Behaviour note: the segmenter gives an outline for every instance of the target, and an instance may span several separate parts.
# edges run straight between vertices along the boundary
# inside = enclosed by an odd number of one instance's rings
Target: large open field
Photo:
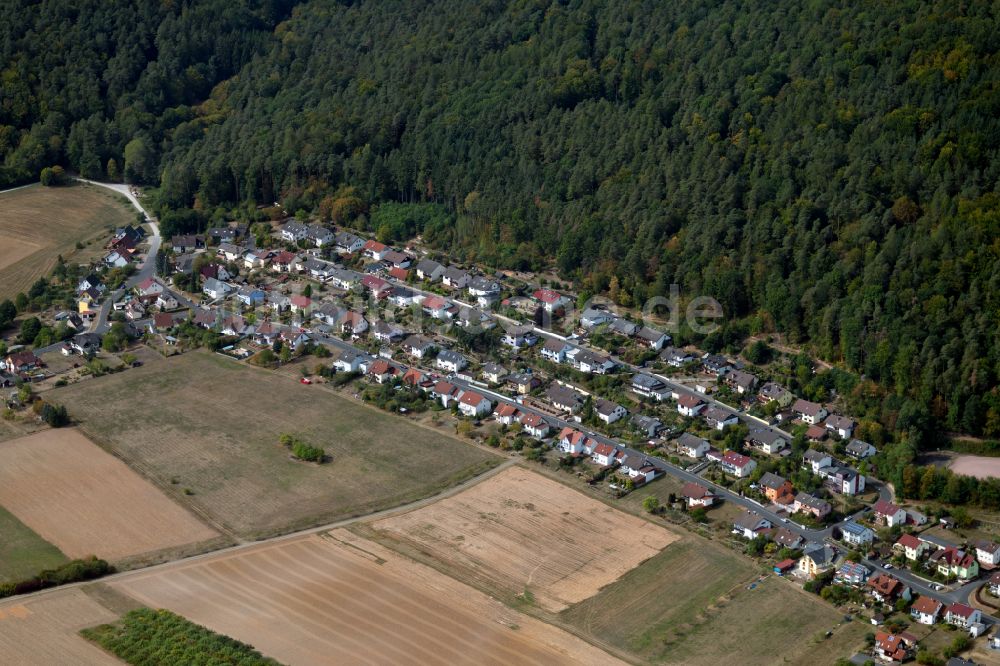
[[[206,558],[194,563],[131,575],[110,585],[149,606],[167,608],[211,629],[249,643],[268,656],[295,666],[315,664],[600,664],[621,663],[577,637],[511,609],[481,593],[344,530],[336,530],[328,535],[303,537]]]
[[[751,561],[710,541],[688,535],[596,595],[560,614],[561,620],[586,635],[597,636],[647,662],[675,664],[707,665],[737,661],[741,664],[810,664],[831,663],[839,657],[851,655],[869,628],[858,622],[840,624],[841,617],[835,608],[786,581],[771,575],[761,583]],[[835,633],[830,639],[821,638],[828,629]]]
[[[541,607],[554,612],[587,598],[679,538],[669,530],[617,510],[536,473],[515,466],[454,496],[413,511],[380,520],[372,525],[380,535],[400,542],[393,547],[413,548],[432,557],[460,579],[481,579],[489,589],[498,589],[512,595],[528,592]]]
[[[117,615],[98,603],[78,588],[71,588],[24,600],[17,598],[0,602],[0,661],[5,664],[16,664],[20,666],[50,666],[54,664],[71,664],[78,666],[121,665],[119,661],[79,635],[80,629],[115,620]]]
[[[76,243],[93,240],[112,229],[135,221],[135,213],[112,192],[95,186],[77,184],[72,186],[49,188],[34,186],[0,193],[0,299],[9,298],[22,291],[26,291],[35,280],[50,273],[60,253],[67,261],[75,259],[78,253],[85,252],[92,256],[93,250],[76,251]]]
[[[1000,458],[983,456],[967,455],[962,454],[954,458],[948,466],[953,472],[982,479],[987,478],[1000,478]]]
[[[306,386],[285,375],[249,367],[219,355],[197,352],[151,361],[140,368],[52,391],[51,400],[66,405],[71,415],[82,422],[82,430],[216,523],[241,535],[250,537],[287,531],[373,511],[424,497],[490,468],[501,460],[499,456],[340,396],[320,386]],[[294,461],[278,442],[282,433],[294,433],[312,444],[324,447],[331,460],[323,465]]]
[[[57,548],[40,537],[4,508],[0,506],[0,582],[8,582],[24,580],[44,569],[55,567],[68,560]]]
[[[96,446],[74,428],[45,431],[0,443],[0,504],[29,528],[71,558],[95,555],[113,561],[132,556],[211,539],[218,535],[121,462]]]

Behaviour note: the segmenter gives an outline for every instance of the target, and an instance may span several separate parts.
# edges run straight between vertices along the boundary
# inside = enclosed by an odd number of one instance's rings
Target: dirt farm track
[[[150,607],[167,608],[211,629],[250,643],[265,654],[290,665],[335,664],[611,664],[622,663],[573,635],[513,610],[479,592],[341,528],[324,535],[306,536],[197,559],[192,563],[129,574],[110,585]]]
[[[96,446],[75,428],[44,431],[0,443],[0,504],[31,529],[71,558],[95,555],[113,561],[127,557],[213,538],[218,534],[171,500],[120,461]]]

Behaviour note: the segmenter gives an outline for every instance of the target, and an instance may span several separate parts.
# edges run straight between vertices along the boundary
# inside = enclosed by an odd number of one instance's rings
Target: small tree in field
[[[657,513],[660,509],[660,502],[658,498],[651,495],[646,497],[643,501],[643,508],[646,512],[651,513]]]

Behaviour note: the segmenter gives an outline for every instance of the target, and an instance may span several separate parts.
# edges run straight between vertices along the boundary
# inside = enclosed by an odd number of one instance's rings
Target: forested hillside
[[[623,305],[639,304],[677,282],[685,295],[710,294],[722,301],[732,330],[702,344],[710,346],[757,331],[776,331],[879,383],[854,383],[855,401],[889,426],[922,434],[939,429],[1000,436],[1000,335],[1000,159],[1000,32],[996,4],[985,0],[854,2],[775,0],[738,2],[389,0],[348,3],[308,1],[258,44],[191,86],[183,84],[187,63],[162,80],[130,71],[98,114],[114,140],[101,143],[97,162],[123,155],[134,178],[158,185],[163,208],[211,210],[244,202],[284,201],[289,208],[315,210],[339,222],[373,228],[383,224],[377,205],[388,202],[439,204],[409,224],[442,248],[492,265],[535,269],[552,265],[585,292],[609,292]],[[192,113],[188,104],[247,58],[249,62]],[[262,12],[219,13],[231,35],[247,22]],[[139,161],[123,154],[123,145],[139,135],[149,150]],[[82,169],[83,152],[69,139],[62,157]],[[48,42],[25,60],[42,60],[61,49]],[[5,99],[0,124],[13,123]],[[386,224],[387,238],[403,231]]]
[[[136,0],[108,2],[101,0],[5,0],[0,3],[0,188],[38,178],[41,167],[63,163],[92,178],[119,177],[124,157],[129,153],[132,177],[149,181],[157,179],[161,145],[167,133],[195,115],[190,105],[204,100],[215,84],[232,76],[272,39],[273,27],[289,13],[293,0],[203,0],[187,1]]]

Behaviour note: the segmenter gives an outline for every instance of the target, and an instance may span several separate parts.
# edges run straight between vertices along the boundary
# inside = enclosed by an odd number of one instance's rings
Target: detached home
[[[720,463],[723,470],[729,474],[741,478],[749,477],[756,467],[756,462],[751,458],[733,451],[728,451],[723,456]]]
[[[548,312],[554,312],[564,308],[571,304],[572,301],[569,298],[550,289],[538,289],[533,294],[533,298]]]
[[[772,523],[767,519],[755,513],[745,509],[733,523],[733,533],[741,536],[747,539],[752,539],[768,530],[772,528]]]
[[[458,372],[468,365],[468,361],[460,353],[450,350],[443,350],[439,352],[435,362],[437,366],[443,370],[454,373]]]
[[[467,417],[477,418],[485,415],[489,413],[492,406],[490,400],[478,393],[473,391],[466,391],[460,396],[458,407],[460,412]]]
[[[684,394],[678,399],[677,406],[678,411],[682,416],[689,417],[694,417],[705,408],[705,402],[696,396],[688,394]]]
[[[935,624],[943,608],[943,604],[939,601],[929,596],[921,596],[912,604],[910,613],[912,618],[919,623],[927,625],[931,625]]]
[[[681,454],[691,458],[700,459],[706,455],[710,447],[708,441],[689,433],[684,433],[678,438],[677,442],[678,450]]]
[[[621,405],[602,398],[597,398],[594,402],[594,409],[599,419],[606,424],[610,424],[619,420],[628,414],[627,410]]]
[[[696,483],[690,482],[683,486],[681,494],[685,499],[689,508],[698,507],[711,507],[715,500],[716,496],[712,491],[705,487]]]
[[[812,425],[816,425],[821,422],[828,414],[827,410],[820,405],[803,399],[798,399],[792,406],[792,412],[798,416],[803,422]]]
[[[549,423],[540,415],[536,413],[524,413],[520,420],[524,432],[530,436],[540,440],[544,438],[548,435],[550,428]]]

